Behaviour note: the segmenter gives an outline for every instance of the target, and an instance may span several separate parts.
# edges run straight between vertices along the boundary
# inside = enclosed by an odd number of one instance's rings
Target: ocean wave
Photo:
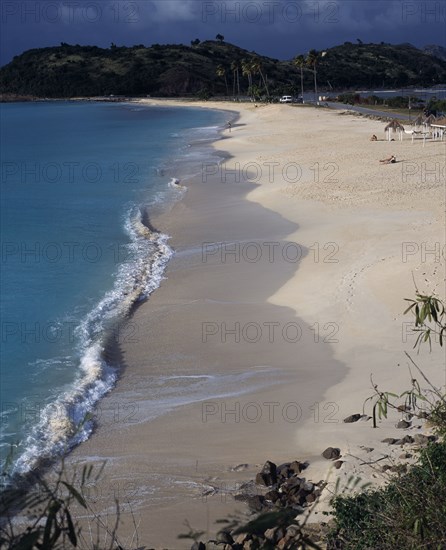
[[[75,329],[80,355],[76,380],[41,411],[39,420],[21,445],[24,450],[14,463],[12,475],[23,475],[38,467],[45,460],[64,454],[90,436],[94,426],[88,415],[100,399],[115,386],[118,375],[117,367],[109,364],[105,358],[105,349],[116,325],[128,315],[135,303],[147,298],[160,284],[163,277],[166,265],[173,253],[172,249],[168,246],[168,236],[151,230],[143,223],[142,214],[139,208],[132,206],[128,209],[125,219],[125,229],[130,238],[128,246],[129,259],[119,266],[116,276],[114,286],[81,321]]]
[[[178,178],[173,178],[169,181],[168,186],[169,188],[174,190],[175,192],[179,192],[180,196],[184,195],[187,190],[187,187],[181,184],[181,180],[177,179]]]

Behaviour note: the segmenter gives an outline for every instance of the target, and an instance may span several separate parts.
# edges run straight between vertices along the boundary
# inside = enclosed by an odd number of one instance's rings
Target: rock
[[[388,470],[389,470],[393,467],[391,465],[387,464],[382,466],[382,471],[385,472]]]
[[[390,469],[390,471],[397,473],[401,473],[399,474],[406,473],[407,471],[407,464],[395,464],[397,465],[393,465]]]
[[[275,538],[278,528],[276,527],[272,527],[274,528],[268,529],[264,532],[264,536],[266,540],[268,540],[272,542],[275,542]]]
[[[267,486],[267,482],[266,484],[263,475],[260,473],[258,473],[256,474],[255,483],[259,485],[263,485]]]
[[[286,529],[286,534],[288,537],[295,538],[300,532],[300,527],[296,525],[289,525]]]
[[[264,503],[265,499],[263,495],[256,495],[252,496],[249,496],[246,502],[247,502],[249,508],[257,512],[258,512],[262,511],[264,507]]]
[[[243,545],[244,542],[248,540],[249,535],[246,533],[241,533],[243,534],[239,534],[235,539],[235,543],[241,545]]]
[[[415,444],[422,446],[426,446],[429,442],[429,437],[425,435],[417,433],[418,434],[414,434],[413,439]]]
[[[254,480],[250,480],[250,481],[243,483],[240,485],[238,493],[241,494],[255,495],[258,491],[258,489]]]
[[[310,504],[316,501],[317,496],[316,496],[314,492],[309,494],[305,497],[306,502]]]
[[[284,503],[284,507],[288,507],[292,505],[299,505],[299,506],[305,503],[305,499],[304,495],[299,491],[301,490],[297,490],[287,495],[286,502]]]
[[[276,470],[277,476],[278,478],[281,477],[286,479],[287,478],[293,473],[290,468],[290,463],[285,463],[280,465],[279,465]]]
[[[306,491],[302,491],[297,493],[289,500],[288,505],[289,506],[293,508],[293,509],[300,508],[304,509],[304,507],[308,506],[308,504],[306,498],[309,493],[304,492]]]
[[[397,410],[400,412],[408,412],[412,409],[407,405],[402,404],[404,405],[398,405]]]
[[[304,491],[311,492],[314,490],[314,484],[311,482],[303,482],[301,486]]]
[[[419,419],[428,419],[430,414],[425,411],[420,411],[422,412],[419,412],[417,416],[418,416]]]
[[[395,444],[398,440],[394,438],[385,438],[385,439],[381,441],[384,443],[389,443],[387,444],[391,445]]]
[[[247,464],[240,464],[231,468],[231,471],[237,472],[242,471],[248,469],[249,465]]]
[[[280,505],[279,504],[284,507],[288,505],[288,501],[289,495],[282,495],[282,496],[279,501],[276,502],[276,506]]]
[[[407,435],[402,438],[398,440],[393,444],[398,445],[410,444],[414,442],[413,436]]]
[[[345,461],[338,460],[334,462],[334,466],[336,469],[340,469],[342,465],[344,462]]]
[[[191,550],[206,550],[206,545],[202,542],[193,542],[195,543],[191,546]]]
[[[219,543],[223,543],[231,545],[234,543],[234,539],[233,538],[228,532],[224,531],[220,531],[217,535],[217,540]]]
[[[256,479],[256,483],[264,485],[268,487],[273,485],[277,483],[277,468],[275,464],[271,461],[267,461],[264,465],[260,473],[257,474]]]
[[[278,483],[287,479],[294,474],[293,470],[290,470],[289,465],[291,464],[287,463],[289,464],[282,464],[279,466],[277,466],[277,477]]]
[[[291,493],[296,491],[300,489],[302,483],[305,482],[304,478],[300,478],[296,476],[293,476],[287,480],[281,485],[281,489],[283,493]]]
[[[411,453],[405,452],[400,455],[399,454],[399,459],[408,459],[412,457],[413,455]]]
[[[285,535],[285,538],[284,536],[281,540],[280,539],[276,545],[276,548],[279,550],[285,550],[288,544],[291,540],[291,537]]]
[[[323,457],[329,460],[332,460],[337,459],[341,457],[340,449],[338,448],[328,447],[322,454]]]
[[[412,423],[405,420],[401,420],[396,424],[396,428],[401,429],[405,429],[410,427]]]
[[[372,417],[368,415],[364,415],[366,414],[362,415],[361,414],[360,420],[363,421],[367,421],[371,419],[372,419]]]
[[[302,463],[298,461],[293,461],[289,466],[289,468],[293,473],[298,474],[307,468],[308,464],[306,463]]]
[[[264,495],[265,499],[265,500],[270,501],[274,503],[280,498],[280,495],[278,491],[277,490],[273,490],[268,492]]]
[[[285,469],[287,470],[281,470],[281,472],[277,474],[278,479],[277,483],[279,484],[284,482],[285,481],[289,478],[295,475],[293,471],[289,469]]]
[[[362,415],[360,414],[354,414],[349,416],[342,421],[345,423],[352,423],[356,422],[360,419]]]

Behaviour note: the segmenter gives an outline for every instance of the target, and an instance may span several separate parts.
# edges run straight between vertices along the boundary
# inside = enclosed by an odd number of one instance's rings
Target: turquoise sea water
[[[135,300],[144,299],[159,285],[166,264],[172,252],[168,245],[168,236],[147,230],[142,223],[142,213],[180,199],[185,190],[174,183],[174,178],[184,178],[198,171],[201,162],[211,154],[207,146],[227,119],[227,114],[216,111],[123,104],[60,102],[28,103],[1,106],[1,319],[1,459],[5,459],[13,444],[15,473],[23,473],[36,466],[41,458],[51,456],[88,437],[92,427],[89,421],[77,432],[76,427],[94,405],[114,384],[117,373],[103,358],[106,337],[123,338],[120,321]]]

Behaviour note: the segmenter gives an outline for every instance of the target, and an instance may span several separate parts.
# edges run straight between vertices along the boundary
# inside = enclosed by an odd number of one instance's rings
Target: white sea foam
[[[168,183],[168,187],[174,191],[177,195],[178,200],[179,199],[183,197],[187,190],[186,186],[182,185],[180,180],[176,178],[172,178]]]
[[[128,211],[125,222],[125,228],[130,238],[128,246],[130,259],[119,266],[113,289],[105,294],[98,304],[84,317],[74,331],[79,343],[80,359],[76,380],[54,400],[42,409],[39,421],[28,436],[23,445],[24,451],[15,462],[12,474],[24,474],[37,467],[42,461],[64,453],[74,446],[88,438],[94,427],[88,415],[95,405],[115,384],[118,373],[115,366],[108,365],[104,358],[104,349],[114,324],[129,314],[134,303],[148,297],[160,284],[167,263],[173,252],[167,243],[169,236],[152,231],[143,224],[141,211],[133,206]]]

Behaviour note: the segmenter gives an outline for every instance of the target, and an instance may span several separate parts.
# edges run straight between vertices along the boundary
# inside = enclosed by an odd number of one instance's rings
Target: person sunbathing
[[[380,163],[387,164],[392,163],[396,163],[396,157],[393,155],[392,154],[389,158],[383,159],[379,161]]]

